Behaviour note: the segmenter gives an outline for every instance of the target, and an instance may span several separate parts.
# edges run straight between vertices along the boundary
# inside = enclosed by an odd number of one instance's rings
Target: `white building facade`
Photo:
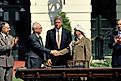
[[[52,29],[53,27],[53,20],[56,15],[58,15],[57,12],[64,12],[68,13],[65,15],[70,18],[68,19],[70,20],[72,29],[78,24],[80,24],[85,30],[85,34],[92,42],[92,49],[93,55],[97,58],[101,57],[102,58],[106,55],[111,55],[111,51],[107,46],[109,40],[108,36],[108,32],[113,28],[114,28],[116,19],[117,19],[121,18],[121,0],[85,0],[30,0],[31,4],[30,8],[31,18],[31,23],[35,22],[35,21],[39,22],[42,26],[43,28],[42,37],[44,42],[46,38],[46,34],[47,30]],[[103,37],[103,45],[101,42],[102,40],[98,39],[101,35]],[[73,32],[72,33],[73,35]]]
[[[111,31],[115,28],[116,24],[116,19],[117,19],[121,18],[121,0],[1,0],[0,3],[0,21],[5,21],[10,23],[11,25],[11,32],[14,36],[18,36],[20,38],[19,43],[18,56],[15,52],[17,59],[20,55],[20,59],[26,58],[25,57],[27,42],[27,38],[31,33],[31,26],[33,22],[38,22],[42,25],[43,29],[42,34],[43,42],[45,43],[46,38],[46,34],[47,30],[51,29],[54,27],[53,22],[54,17],[58,15],[58,12],[65,12],[71,23],[72,30],[77,24],[80,24],[83,28],[85,31],[85,35],[91,40],[92,44],[92,53],[95,58],[103,58],[104,56],[111,55],[111,49],[108,48],[109,37],[111,33]]]
[[[69,17],[69,19],[71,23],[72,29],[78,24],[82,25],[86,31],[85,32],[87,37],[90,38],[91,38],[91,30],[90,32],[91,26],[91,21],[90,23],[91,17],[91,0],[31,0],[31,8],[30,6],[31,18],[32,22],[36,22],[34,21],[40,22],[41,26],[42,24],[43,30],[42,34],[43,38],[43,42],[45,39],[46,35],[46,31],[54,27],[53,26],[51,23],[53,23],[53,20],[56,15],[59,15],[55,12],[65,12],[68,14],[65,16]]]

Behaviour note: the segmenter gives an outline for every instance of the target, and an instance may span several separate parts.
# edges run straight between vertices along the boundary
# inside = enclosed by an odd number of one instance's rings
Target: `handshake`
[[[56,50],[51,50],[50,54],[55,55],[53,56],[58,56],[62,54],[58,51]]]
[[[63,49],[58,51],[56,50],[51,50],[50,54],[54,55],[55,56],[63,55],[69,52],[70,51],[66,48]]]
[[[69,52],[70,51],[66,48],[63,49],[58,51],[56,50],[51,50],[50,54],[54,55],[55,56],[63,55]],[[51,59],[48,59],[46,65],[51,66],[52,66],[52,64]]]

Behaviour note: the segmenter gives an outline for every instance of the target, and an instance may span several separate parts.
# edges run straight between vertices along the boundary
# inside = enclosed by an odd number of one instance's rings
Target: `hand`
[[[52,66],[52,63],[51,59],[48,59],[46,65],[48,66]]]
[[[17,44],[19,39],[17,36],[14,40],[14,44]]]
[[[69,49],[67,48],[63,48],[65,49],[59,50],[57,54],[60,55],[64,55],[68,53],[69,51]]]
[[[16,44],[18,43],[19,38],[17,36],[16,38],[14,37],[11,41],[11,43],[9,43],[11,46],[12,47]]]
[[[121,37],[119,37],[118,44],[121,44]]]
[[[114,42],[117,43],[118,43],[119,37],[117,34],[115,37],[114,35]]]
[[[14,37],[11,41],[11,43],[9,43],[11,46],[12,48],[14,46],[14,42],[15,38]]]
[[[51,50],[50,54],[53,54],[55,56],[59,56],[58,53],[58,51],[56,50]]]
[[[121,37],[117,36],[114,36],[114,39],[115,43],[120,44],[121,44]]]

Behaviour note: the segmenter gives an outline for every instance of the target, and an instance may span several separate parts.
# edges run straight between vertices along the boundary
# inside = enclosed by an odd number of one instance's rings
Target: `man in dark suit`
[[[42,39],[40,35],[42,31],[42,29],[41,25],[37,22],[35,22],[34,24],[33,22],[32,30],[33,28],[33,33],[29,36],[28,41],[28,46],[29,52],[27,54],[27,58],[26,67],[29,68],[38,68],[43,67],[44,59],[44,53],[48,53],[49,54],[56,52],[55,50],[50,50],[45,48],[43,45]],[[51,64],[51,60],[49,59],[48,59],[48,64],[52,65]]]
[[[118,19],[117,22],[117,28],[116,29],[118,30],[113,31],[112,35],[111,36],[109,44],[109,48],[113,49],[112,56],[112,66],[113,68],[120,67],[121,67],[121,19]]]
[[[72,40],[71,32],[67,30],[62,27],[62,22],[63,22],[61,18],[62,17],[55,17],[54,22],[55,27],[52,29],[47,31],[46,39],[46,43],[45,47],[52,50],[58,50],[58,51],[68,47],[69,45]],[[67,54],[63,55],[56,56],[56,55],[51,54],[51,56],[50,56],[52,61],[52,65],[55,66],[66,65],[67,63],[67,61],[70,55],[69,54],[68,52]]]
[[[0,81],[12,81],[13,66],[14,62],[13,55],[12,56],[12,51],[16,44],[17,44],[18,38],[14,38],[13,36],[9,34],[10,29],[11,31],[9,24],[6,22],[2,22],[0,26],[0,32],[1,30],[0,35]]]

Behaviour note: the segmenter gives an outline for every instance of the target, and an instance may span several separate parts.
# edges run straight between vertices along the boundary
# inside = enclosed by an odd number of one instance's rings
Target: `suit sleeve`
[[[110,36],[110,40],[108,46],[111,50],[115,45],[114,40],[114,36],[112,35]]]
[[[65,49],[59,50],[59,54],[58,52],[59,55],[63,55],[69,52],[69,49],[67,48],[63,48]]]
[[[68,37],[68,47],[69,45],[70,44],[72,40],[72,36],[70,31],[69,30]]]
[[[48,30],[47,32],[45,45],[45,49],[46,48],[50,49],[50,35]],[[49,59],[50,57],[50,55],[48,54],[46,54],[46,58]]]
[[[37,40],[36,38],[29,37],[29,41],[31,46],[33,49],[38,51],[39,50],[41,52],[50,53],[50,50],[46,48],[45,47],[40,45],[40,44]]]
[[[86,55],[86,59],[89,60],[90,60],[92,55],[91,52],[91,42],[88,38],[87,41],[85,45]]]

